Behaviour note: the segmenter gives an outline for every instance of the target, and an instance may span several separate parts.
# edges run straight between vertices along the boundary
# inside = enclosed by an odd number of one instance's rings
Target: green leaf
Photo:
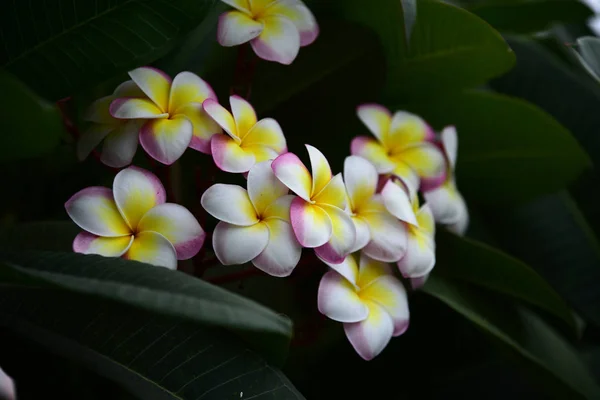
[[[150,63],[167,52],[174,44],[193,28],[201,22],[215,2],[211,0],[182,0],[175,2],[160,0],[121,0],[114,2],[104,2],[84,0],[58,0],[51,5],[44,1],[15,1],[8,4],[0,15],[0,65],[12,72],[41,94],[53,100],[68,96],[80,89],[91,86],[141,65]]]
[[[318,40],[309,46],[302,48],[297,59],[290,66],[273,63],[259,63],[252,84],[255,89],[252,94],[252,103],[259,112],[268,111],[297,94],[311,88],[322,81],[330,79],[352,64],[362,64],[365,71],[365,76],[355,76],[352,84],[355,88],[357,80],[368,82],[375,81],[379,83],[377,78],[372,79],[374,72],[370,69],[363,66],[377,57],[377,38],[367,29],[355,24],[335,20],[325,21],[320,25],[320,34]],[[346,86],[340,90],[346,89],[349,82],[345,81]],[[381,83],[373,86],[382,87]]]
[[[477,5],[468,9],[499,30],[503,31],[521,33],[527,33],[541,31],[549,28],[555,23],[585,22],[589,18],[594,15],[593,11],[587,6],[581,2],[570,0],[535,0],[531,1],[509,2]]]
[[[208,325],[228,328],[242,334],[272,359],[281,361],[286,353],[292,331],[291,321],[262,306],[255,302],[183,273],[124,259],[74,253],[49,252],[43,251],[10,252],[0,252],[0,263],[6,265],[5,270],[14,272],[7,279],[16,273],[18,281],[25,278],[38,280],[51,285],[56,285],[80,293],[91,294],[166,315],[185,318]]]
[[[463,9],[444,3],[426,1],[419,3],[419,11],[417,20],[414,26],[409,48],[406,54],[388,54],[389,62],[387,95],[392,99],[424,97],[455,89],[474,87],[506,72],[513,66],[515,59],[514,55],[499,33],[476,16]],[[381,25],[380,31],[381,35],[389,34],[384,28],[399,29],[397,25]]]
[[[402,9],[404,21],[404,26],[406,41],[410,43],[413,28],[416,21],[417,15],[417,0],[401,0]]]
[[[541,379],[541,383],[548,392],[557,398],[600,398],[600,389],[585,365],[579,358],[574,348],[533,312],[482,295],[466,286],[454,283],[433,274],[422,289],[427,293],[442,301],[476,325],[483,331],[505,344],[517,354],[521,360],[527,363]]]
[[[158,315],[120,304],[88,296],[75,295],[64,291],[35,288],[4,287],[0,294],[0,326],[35,341],[50,350],[119,383],[139,399],[200,400],[218,400],[242,398],[296,400],[304,398],[280,371],[272,366],[232,335],[217,329],[171,317]],[[0,351],[11,343],[0,343]]]
[[[572,312],[563,300],[545,280],[528,265],[508,255],[497,249],[471,239],[460,237],[442,229],[436,238],[436,253],[439,266],[436,270],[439,274],[461,280],[509,296],[538,307],[552,314],[561,319],[574,330],[575,322]]]
[[[56,105],[47,102],[39,97],[22,83],[5,71],[0,70],[0,104],[6,105],[0,110],[0,162],[12,161],[17,159],[37,157],[48,153],[58,146],[61,137],[65,132],[62,122],[60,111]]]
[[[600,294],[597,289],[600,282],[600,247],[591,229],[575,203],[567,192],[562,193],[545,196],[515,208],[496,208],[485,213],[489,228],[502,245],[512,254],[526,262],[539,272],[574,308],[582,317],[600,327]]]
[[[421,115],[437,129],[454,124],[458,130],[459,146],[457,173],[459,187],[470,201],[489,203],[517,202],[562,188],[573,180],[586,168],[590,166],[589,158],[568,130],[539,108],[522,100],[492,93],[470,91],[437,97],[426,102],[412,103],[392,109],[406,108]]]

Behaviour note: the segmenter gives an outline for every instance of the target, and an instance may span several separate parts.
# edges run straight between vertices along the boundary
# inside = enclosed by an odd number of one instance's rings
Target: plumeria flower
[[[291,64],[298,54],[300,47],[311,44],[318,37],[319,29],[312,12],[299,0],[221,0],[225,3],[237,9],[221,15],[218,26],[218,42],[223,46],[236,46],[250,41],[256,55],[265,60],[278,62],[286,65]]]
[[[0,399],[12,400],[16,399],[16,395],[14,382],[0,367]]]
[[[387,345],[392,338],[401,335],[407,330],[409,323],[409,311],[406,290],[400,281],[392,275],[389,265],[372,259],[361,253],[358,266],[355,254],[347,256],[342,264],[328,264],[333,270],[326,273],[321,279],[318,291],[318,308],[320,312],[333,320],[344,323],[345,334],[356,351],[363,359],[370,360],[377,356]]]
[[[272,161],[268,160],[257,164],[248,173],[247,190],[237,185],[217,184],[210,187],[202,196],[201,203],[207,212],[220,220],[213,233],[213,246],[216,256],[223,265],[241,264],[251,261],[258,268],[271,275],[280,277],[289,276],[301,258],[301,247],[294,235],[290,222],[290,206],[295,196],[288,194],[288,189],[274,175],[271,167]]]
[[[415,192],[421,186],[426,189],[439,186],[445,179],[446,172],[444,156],[440,150],[432,142],[435,138],[434,132],[423,119],[411,113],[399,111],[392,115],[385,107],[375,104],[366,104],[358,107],[357,112],[359,118],[375,137],[375,139],[364,136],[356,137],[351,144],[351,153],[365,158],[374,164],[379,174],[392,174],[398,177],[408,186],[411,193]]]
[[[328,262],[341,263],[355,244],[356,236],[356,230],[349,214],[344,211],[347,205],[344,182],[341,174],[333,176],[328,162],[322,153],[312,146],[306,145],[310,159],[312,171],[312,175],[298,157],[292,153],[283,154],[273,161],[272,168],[278,179],[298,196],[292,201],[290,214],[292,227],[297,239],[304,248],[315,248],[317,254]]]
[[[403,256],[397,263],[399,270],[405,278],[417,278],[422,277],[430,272],[433,268],[435,264],[435,224],[431,210],[428,204],[419,207],[419,201],[416,195],[409,201],[405,190],[392,180],[388,180],[382,191],[382,196],[387,209],[393,215],[406,224],[408,231],[407,249]]]
[[[110,257],[122,257],[172,269],[177,268],[177,260],[184,260],[195,256],[203,245],[205,233],[193,215],[185,208],[177,204],[167,203],[165,189],[157,177],[148,171],[133,166],[120,171],[115,177],[112,190],[105,187],[90,187],[82,190],[71,197],[65,205],[66,211],[73,221],[85,231],[77,235],[73,243],[74,252],[89,254],[97,254]]]
[[[212,138],[211,145],[213,158],[217,166],[223,171],[235,173],[244,173],[250,170],[254,164],[274,158],[287,151],[287,144],[280,126],[273,118],[265,118],[258,121],[255,111],[251,105],[241,97],[234,95],[230,97],[231,113],[213,99],[208,99],[203,104],[205,110],[228,134],[216,135]]]
[[[139,135],[140,142],[145,151],[156,160],[169,166],[182,156],[188,146],[199,151],[210,154],[210,140],[213,135],[221,132],[221,128],[203,111],[202,104],[206,99],[217,99],[210,85],[196,75],[190,72],[181,72],[173,80],[162,71],[149,67],[141,67],[129,72],[131,78],[147,98],[123,97],[113,100],[110,105],[110,114],[115,118],[125,120],[148,120],[142,125]]]
[[[460,235],[464,234],[468,226],[469,220],[469,215],[467,207],[463,197],[457,189],[455,181],[454,172],[456,163],[458,143],[456,128],[450,125],[441,132],[441,141],[447,159],[448,167],[448,172],[446,181],[439,187],[429,191],[425,191],[423,195],[427,203],[431,208],[435,221],[443,225],[447,225],[448,229]]]
[[[109,111],[110,103],[120,97],[147,99],[145,95],[133,81],[129,80],[123,83],[116,88],[112,95],[101,98],[95,101],[86,112],[84,119],[94,124],[82,135],[77,144],[77,155],[79,160],[83,160],[104,140],[100,159],[102,163],[114,168],[120,168],[130,164],[136,152],[138,145],[138,137],[139,131],[145,120],[120,120],[111,116]]]
[[[344,166],[344,178],[348,199],[348,207],[351,217],[356,229],[356,241],[350,252],[361,250],[370,257],[380,261],[391,262],[396,262],[403,256],[407,246],[407,229],[405,225],[387,211],[380,194],[376,194],[378,182],[378,175],[374,166],[364,158],[356,156],[350,156],[345,159]],[[412,216],[410,221],[414,222],[416,217]]]

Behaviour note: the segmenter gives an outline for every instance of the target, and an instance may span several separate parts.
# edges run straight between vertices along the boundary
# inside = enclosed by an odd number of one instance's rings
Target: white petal
[[[269,229],[269,241],[266,247],[261,254],[251,261],[256,267],[273,276],[282,277],[289,276],[300,260],[302,249],[295,236],[290,223],[279,219],[272,218],[264,221]]]
[[[268,160],[254,165],[249,171],[247,184],[249,197],[258,214],[262,215],[269,206],[279,198],[287,194],[289,189],[275,176],[271,166],[272,161]]]
[[[366,201],[372,197],[375,193],[378,181],[378,174],[373,164],[361,157],[357,156],[348,156],[344,162],[344,180],[350,201],[352,210],[355,211]]]
[[[332,233],[328,242],[315,249],[316,254],[321,258],[332,263],[341,263],[350,252],[356,241],[356,229],[350,216],[340,209],[332,206],[323,205],[322,208],[328,215],[332,223]]]
[[[288,65],[292,63],[298,54],[300,46],[300,35],[297,28],[292,21],[285,17],[277,16],[266,16],[260,20],[263,22],[264,28],[260,35],[251,41],[252,47],[257,55],[264,60],[273,61],[283,64]]]
[[[228,223],[243,226],[250,226],[258,223],[258,218],[246,190],[239,186],[227,184],[215,184],[206,190],[201,199],[201,203],[204,209],[215,218]]]
[[[360,291],[361,298],[370,300],[375,302],[384,308],[387,313],[391,316],[394,323],[394,331],[393,336],[398,336],[404,333],[408,327],[409,321],[409,310],[406,290],[400,281],[392,275],[384,275],[374,281],[365,288]]]
[[[396,262],[404,256],[407,248],[408,232],[405,224],[398,220],[390,214],[381,212],[375,212],[362,215],[364,219],[369,225],[371,239],[363,249],[363,253],[374,259],[385,262]]]
[[[400,220],[415,225],[417,224],[416,216],[409,198],[408,195],[401,187],[390,180],[387,182],[382,191],[382,195],[384,203],[388,211],[394,216]]]
[[[405,278],[416,278],[421,277],[431,272],[435,264],[435,250],[432,238],[419,232],[418,234],[409,234],[407,250],[402,258],[397,263],[399,270]]]
[[[213,248],[216,256],[223,265],[228,265],[243,264],[249,262],[263,252],[267,245],[269,240],[269,231],[265,223],[260,223],[250,226],[239,226],[233,225],[223,222],[219,222],[216,227],[213,233]]]
[[[101,143],[103,139],[107,136],[115,129],[115,125],[101,124],[93,124],[89,129],[84,132],[78,141],[76,150],[77,154],[77,158],[81,161],[88,157],[91,152]]]
[[[360,217],[352,217],[353,222],[356,230],[356,238],[354,246],[350,250],[351,253],[358,251],[364,248],[371,240],[371,236],[370,229],[368,224],[365,220]]]
[[[121,168],[131,164],[137,150],[139,141],[138,139],[139,131],[144,121],[133,120],[126,122],[123,126],[109,134],[105,140],[102,149],[101,160],[104,164],[114,168]]]
[[[368,308],[359,297],[354,286],[342,276],[334,271],[329,271],[321,279],[318,291],[318,308],[321,313],[333,320],[340,322],[356,322],[361,321],[367,318],[369,312]]]
[[[370,360],[380,354],[387,345],[392,337],[394,330],[394,325],[391,316],[380,306],[373,302],[368,302],[369,315],[368,318],[360,322],[350,323],[344,323],[345,334],[357,353],[365,360]]]
[[[450,169],[453,170],[456,164],[457,155],[458,147],[458,141],[456,128],[453,126],[445,127],[441,133],[441,140],[444,147],[445,154],[448,159],[450,165]]]

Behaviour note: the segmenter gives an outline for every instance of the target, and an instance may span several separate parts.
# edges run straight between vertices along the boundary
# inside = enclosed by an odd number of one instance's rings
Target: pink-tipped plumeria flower
[[[445,180],[446,170],[444,155],[432,142],[435,138],[434,132],[425,121],[416,115],[401,110],[392,115],[385,107],[375,104],[366,104],[358,107],[357,111],[359,119],[363,122],[375,137],[375,139],[364,136],[356,137],[351,144],[351,153],[365,158],[374,164],[379,174],[392,174],[399,178],[408,186],[411,193],[416,192],[420,186],[425,189],[439,186]]]
[[[406,224],[408,231],[407,249],[403,256],[397,263],[399,269],[403,276],[407,278],[419,278],[428,274],[433,268],[435,264],[435,224],[431,210],[428,204],[419,207],[419,201],[416,195],[410,200],[404,188],[395,183],[393,180],[389,180],[384,187],[382,191],[382,196],[386,207],[390,213]]]
[[[380,261],[391,262],[396,262],[403,256],[407,246],[407,227],[395,217],[389,213],[384,204],[381,195],[376,193],[378,182],[378,175],[374,166],[364,158],[357,156],[350,156],[345,159],[344,166],[344,178],[348,199],[348,207],[357,232],[355,244],[350,252],[361,250],[370,257]]]
[[[139,132],[139,139],[142,146],[147,153],[162,164],[170,165],[180,158],[188,147],[210,155],[210,140],[213,135],[221,132],[221,128],[203,111],[202,104],[206,99],[217,99],[210,85],[196,75],[190,72],[180,72],[173,80],[162,71],[149,67],[139,67],[128,74],[147,98],[127,97],[121,97],[112,101],[110,105],[110,114],[115,118],[125,120],[147,120],[142,126]]]
[[[123,83],[116,88],[113,94],[96,100],[89,108],[85,114],[84,119],[94,124],[82,135],[77,144],[77,157],[81,160],[85,159],[104,139],[100,159],[102,163],[114,168],[125,167],[131,163],[137,149],[139,131],[145,120],[123,120],[112,117],[109,111],[110,104],[116,99],[121,97],[147,99],[145,95],[134,82],[130,80]]]
[[[300,244],[307,248],[315,248],[316,253],[325,260],[332,263],[341,263],[354,245],[356,240],[356,230],[349,214],[345,212],[347,204],[346,194],[342,174],[332,175],[330,166],[324,155],[318,149],[306,144],[310,159],[313,176],[298,157],[292,153],[283,154],[273,161],[272,166],[274,172],[278,179],[298,196],[292,201],[290,214],[293,230]]]
[[[263,59],[289,65],[297,56],[300,47],[311,44],[318,37],[319,29],[316,21],[310,10],[299,0],[221,0],[225,3],[237,9],[221,15],[218,26],[218,42],[223,46],[229,47],[239,45],[250,41],[256,55]]]
[[[289,276],[301,258],[301,247],[295,237],[290,224],[290,206],[295,196],[288,194],[288,189],[274,175],[271,167],[272,161],[268,160],[254,165],[248,174],[247,191],[238,185],[216,184],[210,187],[202,196],[201,203],[205,210],[220,221],[217,225],[213,234],[213,246],[216,256],[223,265],[241,264],[251,261],[258,268],[271,275],[280,277]]]
[[[90,187],[82,190],[71,197],[65,205],[67,213],[76,224],[84,230],[74,239],[73,248],[75,252],[87,254],[97,254],[110,257],[122,257],[172,269],[177,268],[177,260],[184,260],[195,256],[203,245],[205,233],[195,217],[183,206],[166,202],[165,189],[157,177],[148,171],[135,167],[129,167],[119,172],[114,179],[112,190],[105,187]]]
[[[0,399],[11,400],[16,400],[16,395],[14,382],[0,367]]]
[[[409,323],[409,311],[406,291],[403,285],[392,273],[389,265],[372,259],[362,253],[357,266],[356,253],[348,256],[341,264],[327,264],[334,270],[328,272],[322,277],[318,291],[318,308],[320,312],[333,320],[344,323],[345,334],[356,351],[363,359],[370,360],[377,356],[387,345],[392,338],[401,335],[407,330]]]
[[[469,224],[469,213],[464,199],[456,187],[454,172],[456,163],[458,143],[456,128],[450,125],[441,132],[441,140],[447,160],[448,166],[448,172],[446,181],[439,187],[423,193],[424,199],[431,208],[435,221],[443,225],[446,225],[450,231],[463,236]]]
[[[287,147],[286,140],[279,124],[273,118],[265,118],[258,121],[254,108],[245,100],[235,95],[230,97],[231,113],[213,99],[206,100],[203,106],[207,113],[224,129],[227,134],[215,135],[211,142],[212,154],[216,165],[223,171],[235,173],[244,173],[249,171],[252,167],[256,163],[276,158],[279,154],[286,153]]]

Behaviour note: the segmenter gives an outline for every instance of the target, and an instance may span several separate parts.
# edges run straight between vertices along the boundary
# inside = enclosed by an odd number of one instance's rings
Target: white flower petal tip
[[[348,281],[341,275],[334,271],[330,271],[325,274],[321,280],[318,291],[318,308],[321,313],[333,320],[340,322],[358,322],[366,319],[369,315],[369,309],[362,301],[352,283]]]
[[[454,126],[447,126],[441,131],[440,136],[441,140],[444,151],[449,163],[451,171],[454,170],[456,163],[458,147],[458,140],[457,131]]]
[[[16,400],[16,393],[14,381],[0,368],[0,398],[8,400]]]
[[[385,206],[390,214],[402,221],[414,225],[418,224],[414,209],[413,208],[412,203],[407,192],[397,184],[390,180],[385,185],[381,193]]]
[[[345,334],[359,356],[365,360],[370,361],[380,354],[388,344],[392,337],[394,332],[394,326],[391,316],[387,314],[383,308],[374,302],[369,302],[369,317],[363,321],[352,323],[345,323],[344,328]]]

